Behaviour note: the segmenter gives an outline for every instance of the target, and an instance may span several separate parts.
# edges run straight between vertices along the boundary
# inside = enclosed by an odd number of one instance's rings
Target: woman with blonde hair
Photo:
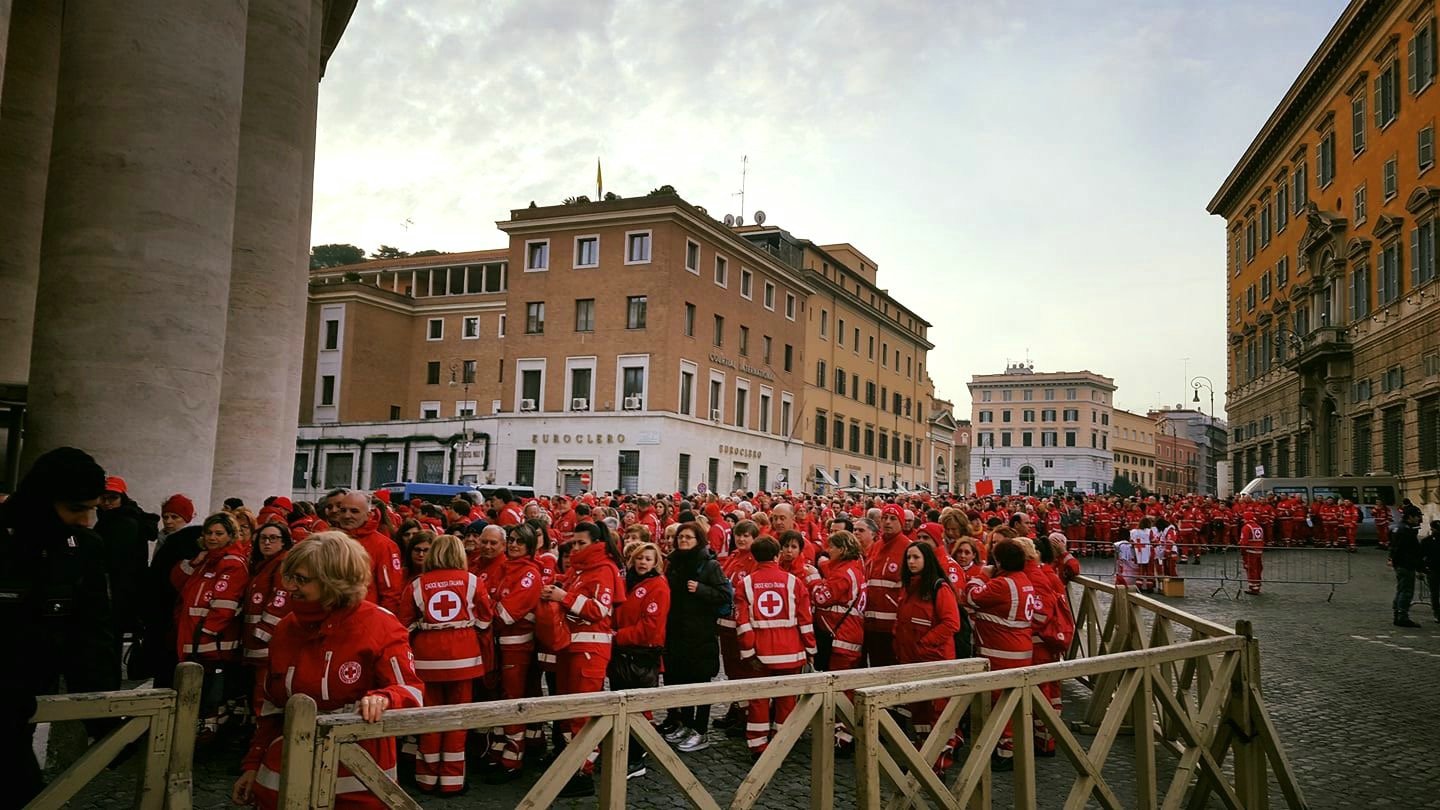
[[[489,633],[493,611],[490,597],[476,575],[468,570],[465,549],[459,538],[448,534],[435,538],[423,564],[423,573],[413,581],[406,599],[402,602],[400,620],[410,629],[416,671],[425,682],[426,706],[457,705],[472,702],[474,680],[483,676],[494,652]],[[453,796],[465,788],[465,729],[454,731],[420,735],[415,779],[419,789]]]
[[[671,599],[669,583],[664,575],[664,560],[658,547],[654,543],[645,542],[632,545],[626,553],[625,581],[627,597],[616,609],[614,648],[608,671],[611,690],[658,687],[659,683],[660,660],[666,641],[667,622]],[[630,743],[628,777],[643,776],[645,751],[633,737]]]
[[[319,532],[290,550],[282,566],[282,577],[290,589],[292,612],[278,624],[271,640],[269,661],[262,690],[264,700],[251,745],[242,763],[242,774],[231,791],[235,804],[255,804],[264,810],[277,806],[282,756],[284,707],[290,697],[302,693],[315,699],[319,713],[358,712],[365,722],[378,722],[386,710],[423,706],[422,683],[414,667],[407,632],[394,615],[365,599],[370,579],[371,562],[363,547],[340,531]],[[376,808],[385,806],[342,764],[334,803],[337,808]],[[359,743],[382,771],[395,778],[396,748],[393,736]]]

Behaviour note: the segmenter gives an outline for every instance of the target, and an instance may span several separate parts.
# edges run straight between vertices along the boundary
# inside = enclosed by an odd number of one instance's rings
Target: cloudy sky
[[[1204,374],[1224,389],[1224,224],[1203,208],[1345,6],[1344,0],[1092,0],[845,3],[773,0],[708,3],[626,0],[362,0],[322,82],[313,241],[463,251],[504,245],[495,225],[513,207],[594,192],[595,158],[603,159],[606,188],[631,197],[665,183],[713,213],[739,210],[741,156],[749,155],[746,213],[763,208],[772,223],[818,243],[851,241],[880,264],[880,285],[935,324],[930,368],[939,392],[969,416],[968,378],[1029,356],[1039,371],[1090,369],[1116,378],[1116,404],[1136,411],[1189,398],[1188,376]]]

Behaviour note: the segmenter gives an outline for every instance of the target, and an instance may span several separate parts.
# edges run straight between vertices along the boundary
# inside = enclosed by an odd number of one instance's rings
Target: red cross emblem
[[[756,605],[761,615],[768,619],[778,618],[784,607],[784,600],[778,592],[768,590],[762,592],[757,599]]]
[[[460,614],[462,607],[460,600],[452,593],[448,591],[440,591],[433,595],[428,602],[427,610],[437,622],[448,622],[453,620]]]

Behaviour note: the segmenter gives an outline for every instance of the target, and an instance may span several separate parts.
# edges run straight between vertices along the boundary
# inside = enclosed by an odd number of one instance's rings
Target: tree
[[[417,251],[408,255],[412,257],[426,257],[443,255],[442,251],[431,249]]]
[[[1124,474],[1117,473],[1114,478],[1111,489],[1113,494],[1123,498],[1131,497],[1139,493],[1136,487]]]
[[[655,196],[671,194],[676,194],[678,193],[672,185],[666,184],[650,191],[647,196]]]
[[[575,205],[579,204],[590,203],[591,201],[587,195],[580,195],[567,197],[563,200],[563,205]]]
[[[310,269],[336,267],[366,262],[364,251],[355,245],[337,243],[312,246],[310,257]]]
[[[371,259],[394,259],[408,257],[410,254],[395,247],[382,244],[371,254]]]

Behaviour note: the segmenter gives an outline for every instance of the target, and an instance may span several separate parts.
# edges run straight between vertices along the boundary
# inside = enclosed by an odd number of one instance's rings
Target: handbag
[[[612,689],[617,688],[621,689],[655,687],[659,682],[662,647],[623,646],[615,648],[608,669]]]
[[[833,648],[834,634],[822,615],[819,622],[815,622],[816,654],[814,658],[814,666],[817,671],[828,671]],[[859,600],[854,598],[835,628],[841,627],[851,614]]]

